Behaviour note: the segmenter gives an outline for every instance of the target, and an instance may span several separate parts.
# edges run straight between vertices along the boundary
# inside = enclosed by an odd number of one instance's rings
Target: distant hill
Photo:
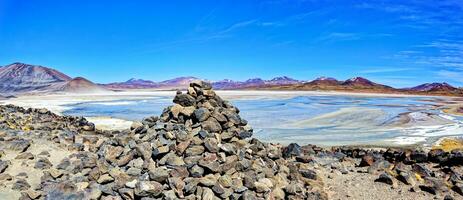
[[[454,87],[444,82],[445,83],[428,83],[419,85],[415,87],[410,88],[410,90],[414,91],[423,92],[442,91],[452,91],[458,89]]]
[[[0,93],[12,93],[33,91],[45,88],[57,83],[65,82],[71,80],[71,77],[53,69],[37,65],[32,65],[21,63],[14,63],[0,68]]]
[[[92,93],[105,92],[110,91],[86,79],[82,77],[77,77],[73,79],[68,81],[57,84],[55,84],[45,89],[45,91],[50,92],[54,92],[75,93]]]
[[[57,92],[72,93],[86,93],[105,92],[113,90],[148,89],[170,90],[185,89],[188,87],[189,83],[200,78],[190,76],[180,77],[158,82],[147,80],[132,78],[124,82],[120,82],[104,84],[96,84],[82,77],[78,77],[73,79],[65,74],[51,68],[36,65],[32,65],[21,63],[14,63],[0,68],[0,98],[6,98],[11,95],[40,92],[41,93],[53,93]],[[381,93],[413,94],[428,95],[440,95],[463,96],[463,89],[452,86],[447,83],[426,83],[414,87],[398,89],[385,85],[377,83],[362,77],[356,77],[342,81],[328,77],[320,77],[311,81],[307,81],[297,80],[286,76],[282,76],[266,80],[259,78],[253,78],[243,81],[236,81],[228,79],[217,81],[210,81],[214,88],[220,90],[294,90],[317,91],[333,91],[356,92]]]
[[[93,92],[107,91],[107,90],[91,82],[84,78],[80,77],[73,79],[65,74],[50,68],[37,65],[33,65],[22,63],[14,63],[0,68],[0,91],[3,95],[7,94],[30,93],[40,92],[43,93],[66,92],[72,93]]]
[[[103,84],[101,85],[109,89],[145,89],[150,88],[157,87],[157,85],[155,82],[148,80],[138,79],[132,78],[124,82],[111,83],[107,84]]]

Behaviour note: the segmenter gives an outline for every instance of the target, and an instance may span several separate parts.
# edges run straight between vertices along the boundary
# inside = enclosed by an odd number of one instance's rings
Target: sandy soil
[[[37,187],[40,183],[40,179],[43,174],[41,169],[35,169],[34,166],[38,159],[38,158],[42,157],[46,158],[55,166],[59,164],[64,158],[70,155],[70,152],[62,148],[55,143],[50,141],[38,139],[34,139],[31,145],[26,152],[32,153],[34,155],[34,159],[30,160],[19,159],[15,159],[20,153],[11,150],[3,149],[5,153],[5,157],[2,157],[2,160],[7,160],[11,162],[11,163],[8,167],[3,174],[9,174],[14,178],[10,181],[5,181],[0,183],[0,199],[19,199],[20,193],[11,189],[11,188],[18,178],[17,175],[23,172],[27,174],[27,178],[24,179],[30,184],[32,189]],[[39,154],[44,151],[48,152],[50,156],[44,156]]]

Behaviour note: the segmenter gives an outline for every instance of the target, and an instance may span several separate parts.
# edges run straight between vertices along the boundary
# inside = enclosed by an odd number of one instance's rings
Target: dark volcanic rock
[[[288,158],[292,156],[300,156],[301,154],[301,148],[298,144],[294,143],[289,144],[287,147],[284,148],[282,152],[283,156],[283,157]]]

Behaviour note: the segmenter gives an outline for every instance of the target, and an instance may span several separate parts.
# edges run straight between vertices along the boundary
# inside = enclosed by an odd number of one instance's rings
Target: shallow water
[[[455,135],[463,135],[462,118],[458,117],[445,115],[438,110],[433,105],[431,97],[374,97],[327,95],[308,95],[284,99],[267,97],[232,101],[241,111],[241,116],[248,121],[255,131],[254,136],[265,141],[284,143],[298,142],[303,144],[307,143],[330,146],[335,145],[405,145],[419,143],[428,143],[442,136]],[[162,109],[172,104],[171,96],[158,96],[141,100],[96,101],[69,105],[72,109],[65,111],[64,114],[93,117],[104,116],[130,120],[141,120],[143,117],[162,114]],[[414,123],[407,123],[397,117],[401,114],[411,112],[413,113],[406,116]],[[431,117],[422,113],[431,113]]]

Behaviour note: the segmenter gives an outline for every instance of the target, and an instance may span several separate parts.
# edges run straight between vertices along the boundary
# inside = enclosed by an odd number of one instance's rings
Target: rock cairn
[[[192,82],[186,93],[178,92],[173,101],[174,105],[166,108],[160,116],[149,117],[132,125],[130,133],[119,133],[112,137],[98,138],[97,141],[84,143],[83,148],[62,161],[59,165],[44,172],[40,186],[35,192],[41,192],[46,199],[204,199],[208,200],[221,199],[327,199],[321,180],[308,164],[293,159],[294,148],[283,148],[279,145],[266,144],[254,139],[249,139],[252,135],[252,130],[239,115],[239,109],[218,97],[207,82]],[[23,197],[29,197],[26,192]]]
[[[376,184],[389,184],[394,190],[406,188],[412,192],[423,192],[436,198],[452,199],[463,196],[463,150],[455,150],[448,152],[436,149],[427,152],[418,150],[400,149],[368,150],[364,148],[342,147],[326,149],[311,145],[290,144],[286,146],[264,143],[252,138],[253,130],[239,114],[239,109],[217,96],[209,84],[204,82],[192,82],[186,93],[178,92],[173,101],[173,105],[165,108],[161,115],[146,118],[140,122],[134,122],[129,130],[107,131],[95,130],[94,125],[81,117],[60,116],[43,109],[26,109],[12,105],[0,106],[0,191],[4,183],[13,183],[11,189],[21,193],[21,199],[145,199],[317,199],[328,199],[330,190],[326,190],[322,177],[342,176],[357,173],[367,174],[376,178]],[[49,158],[53,156],[49,152],[31,153],[29,149],[36,142],[42,142],[45,140],[70,153],[58,164],[51,163]],[[17,161],[43,171],[38,187],[28,182],[26,171],[13,176],[7,173]],[[11,151],[15,152],[14,157],[5,155]]]

